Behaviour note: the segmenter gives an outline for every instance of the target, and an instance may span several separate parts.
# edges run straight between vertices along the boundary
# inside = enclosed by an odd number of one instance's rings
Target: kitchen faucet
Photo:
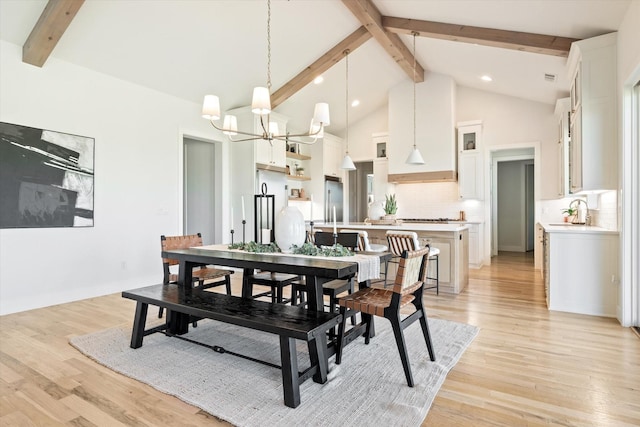
[[[568,208],[572,208],[576,203],[576,209],[577,213],[574,217],[573,224],[581,224],[590,225],[589,207],[585,199],[577,198],[571,201]],[[584,204],[586,209],[586,213],[583,221],[581,221],[579,213],[580,213],[579,207],[580,203]]]

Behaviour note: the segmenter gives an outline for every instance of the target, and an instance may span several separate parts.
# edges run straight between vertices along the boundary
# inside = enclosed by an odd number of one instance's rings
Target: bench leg
[[[147,313],[148,309],[148,304],[138,301],[136,307],[132,332],[130,347],[135,349],[142,346],[146,322]]]
[[[296,350],[295,339],[284,336],[280,336],[280,345],[282,372],[282,376],[284,393],[284,402],[286,406],[293,408],[297,407],[300,403],[299,377]]]
[[[326,383],[327,379],[328,367],[327,342],[326,332],[322,331],[314,337],[316,338],[311,340],[308,343],[308,347],[311,365],[319,367],[313,378],[314,382],[322,384]]]

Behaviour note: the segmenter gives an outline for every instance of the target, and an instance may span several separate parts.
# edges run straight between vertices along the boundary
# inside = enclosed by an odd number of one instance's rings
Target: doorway
[[[496,256],[498,251],[525,252],[534,250],[535,232],[535,186],[536,178],[534,170],[535,156],[533,148],[516,149],[495,151],[491,154],[492,163],[491,196],[491,255]]]
[[[183,156],[183,234],[192,234],[201,233],[204,245],[213,244],[216,240],[216,227],[215,200],[218,195],[216,191],[216,149],[213,143],[201,141],[184,137],[183,142],[184,151]]]
[[[362,222],[366,219],[369,204],[373,195],[373,161],[366,162],[355,162],[356,170],[350,171],[348,176],[349,194],[349,222]]]

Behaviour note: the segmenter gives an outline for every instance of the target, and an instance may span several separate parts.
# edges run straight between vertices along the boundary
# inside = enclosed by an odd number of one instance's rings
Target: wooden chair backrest
[[[203,246],[202,236],[199,232],[197,234],[181,236],[161,236],[161,249],[162,251],[178,249],[186,249],[192,247],[199,246]],[[174,265],[179,264],[178,260],[167,258],[163,258],[163,264]]]
[[[390,230],[386,234],[387,239],[390,251],[396,256],[401,256],[404,251],[415,251],[419,248],[419,244],[418,240],[417,233],[413,232],[402,232]]]
[[[414,251],[404,251],[400,259],[397,274],[392,291],[399,294],[411,293],[421,286],[426,278],[426,274],[428,259],[429,248],[427,247]]]

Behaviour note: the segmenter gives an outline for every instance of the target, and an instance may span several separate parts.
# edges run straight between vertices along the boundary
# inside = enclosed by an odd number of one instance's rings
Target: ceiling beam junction
[[[84,2],[84,0],[49,0],[41,15],[23,46],[23,62],[42,67],[47,60],[51,53]]]
[[[382,16],[377,8],[371,0],[341,0],[381,45],[393,59],[405,72],[411,79],[417,83],[424,82],[424,68],[416,61],[414,73],[414,56],[396,33],[390,32],[385,29],[382,24]]]

